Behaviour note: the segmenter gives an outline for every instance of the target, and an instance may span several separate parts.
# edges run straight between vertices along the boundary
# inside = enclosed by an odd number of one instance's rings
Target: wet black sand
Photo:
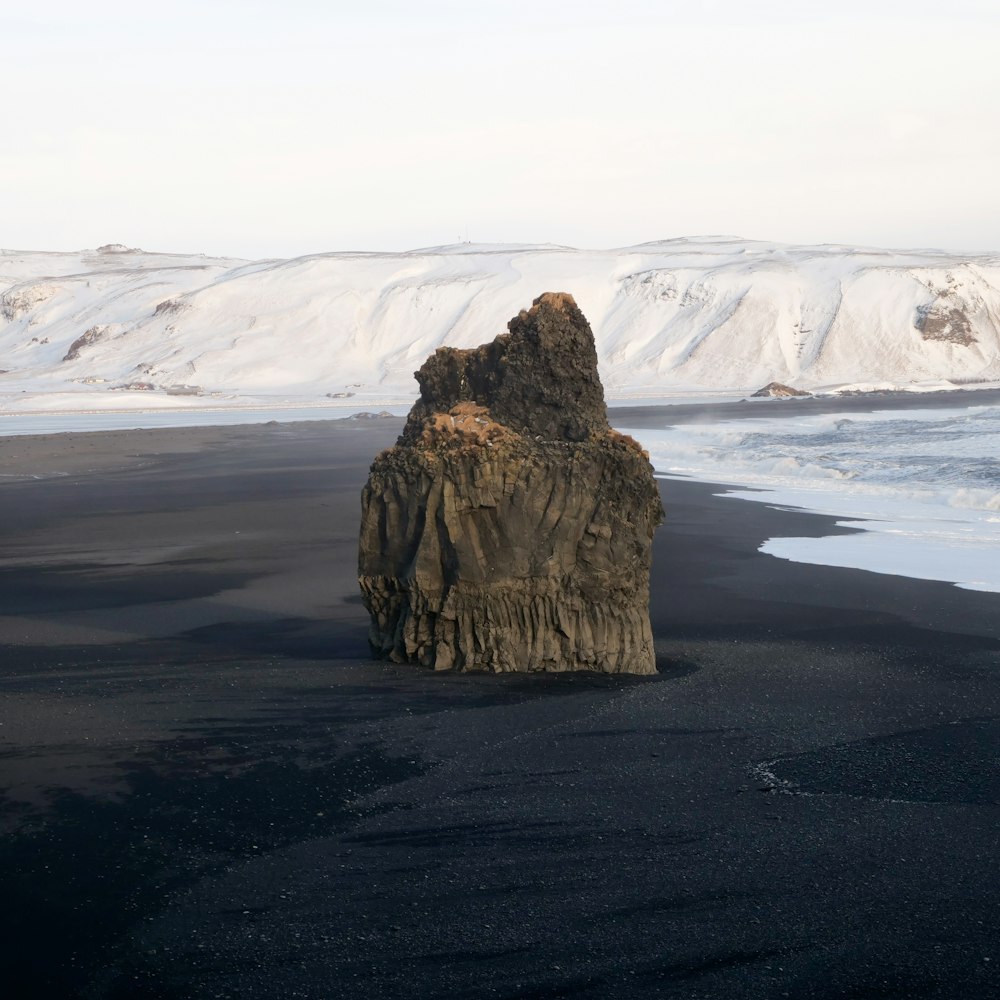
[[[697,483],[664,483],[668,521],[656,539],[653,616],[661,672],[655,679],[437,676],[369,661],[354,580],[358,495],[371,456],[396,436],[398,420],[0,439],[0,789],[0,987],[8,998],[394,997],[983,998],[1000,995],[1000,597],[901,578],[790,563],[756,553],[765,537],[830,533],[828,519],[713,496],[719,489]]]

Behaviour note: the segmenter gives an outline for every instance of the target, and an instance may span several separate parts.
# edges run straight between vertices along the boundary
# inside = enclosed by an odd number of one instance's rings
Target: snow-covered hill
[[[970,385],[1000,381],[1000,255],[958,255],[935,251],[892,251],[834,246],[790,246],[719,237],[674,240],[609,251],[586,251],[552,246],[462,245],[398,253],[332,253],[285,260],[248,261],[139,252],[116,246],[78,253],[0,252],[0,406],[7,409],[166,405],[272,396],[305,399],[406,400],[416,393],[412,372],[438,345],[471,346],[493,338],[516,312],[545,290],[572,292],[595,330],[603,378],[611,398],[654,397],[691,389],[751,391],[773,380],[804,388]]]

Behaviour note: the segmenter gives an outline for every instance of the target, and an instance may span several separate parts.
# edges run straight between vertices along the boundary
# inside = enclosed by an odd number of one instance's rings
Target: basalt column
[[[374,654],[442,669],[493,671],[596,671],[645,674],[656,672],[648,610],[651,540],[663,512],[647,454],[632,440],[609,427],[592,331],[570,295],[548,293],[508,323],[509,332],[474,350],[440,348],[415,373],[422,392],[396,445],[375,458],[363,495],[358,578],[371,619],[370,641]]]

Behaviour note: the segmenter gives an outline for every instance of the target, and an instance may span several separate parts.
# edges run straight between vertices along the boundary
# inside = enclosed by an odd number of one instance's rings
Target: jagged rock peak
[[[419,403],[412,410],[403,439],[413,440],[430,414],[450,411],[457,404],[469,402],[488,409],[497,422],[531,436],[551,441],[583,441],[595,434],[605,434],[609,429],[602,385],[597,370],[597,355],[593,334],[586,319],[569,293],[544,293],[508,323],[508,333],[500,335],[492,342],[470,350],[441,347],[414,373],[421,390]]]

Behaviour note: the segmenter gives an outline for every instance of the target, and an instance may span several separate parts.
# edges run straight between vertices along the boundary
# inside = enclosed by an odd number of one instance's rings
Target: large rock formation
[[[376,457],[363,495],[358,578],[371,619],[370,642],[375,654],[441,669],[500,671],[586,670],[644,674],[656,672],[648,609],[652,535],[663,513],[648,457],[635,441],[609,428],[591,328],[570,295],[549,293],[509,322],[507,333],[474,350],[438,349],[416,374],[422,392],[396,445]]]

